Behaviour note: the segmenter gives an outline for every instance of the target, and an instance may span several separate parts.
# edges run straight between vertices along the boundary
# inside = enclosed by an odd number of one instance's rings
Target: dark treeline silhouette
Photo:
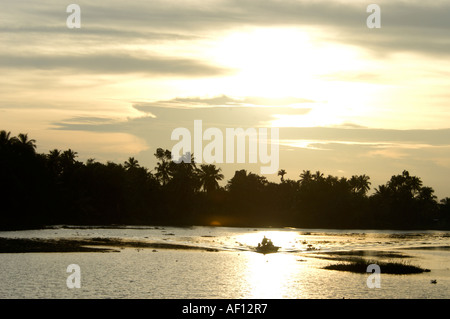
[[[406,171],[394,176],[385,184],[380,186],[369,196],[370,178],[365,175],[354,176],[350,178],[327,176],[320,172],[302,171],[297,180],[285,179],[286,170],[280,169],[280,183],[269,182],[265,177],[239,169],[223,188],[218,185],[224,177],[216,166],[211,164],[173,163],[170,150],[158,149],[155,154],[158,163],[152,172],[142,166],[132,157],[121,164],[110,162],[104,164],[91,159],[84,163],[77,160],[77,153],[72,150],[53,150],[46,154],[36,153],[36,142],[23,133],[14,138],[7,131],[0,131],[0,229],[36,228],[52,225],[166,225],[181,226],[198,225],[298,227],[303,228],[416,229],[450,229],[450,197],[438,202],[432,188],[422,185],[422,180]]]

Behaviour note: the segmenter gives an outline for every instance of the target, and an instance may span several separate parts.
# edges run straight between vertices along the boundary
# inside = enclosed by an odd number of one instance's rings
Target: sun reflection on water
[[[294,257],[279,253],[275,254],[264,255],[255,253],[248,257],[248,270],[247,283],[250,290],[249,293],[249,298],[267,298],[274,299],[285,298],[288,296],[292,295],[292,285],[291,281],[299,270],[299,264]]]
[[[294,232],[290,232],[271,230],[269,231],[263,231],[244,234],[238,237],[238,241],[243,245],[252,248],[257,246],[261,241],[264,236],[272,240],[273,244],[280,247],[280,252],[264,255],[259,253],[253,252],[246,254],[246,278],[249,298],[267,298],[272,299],[285,298],[289,296],[302,294],[300,286],[296,287],[296,292],[292,291],[293,285],[292,278],[297,278],[302,269],[305,265],[298,262],[298,256],[289,254],[283,252],[293,247],[298,239],[298,235]]]

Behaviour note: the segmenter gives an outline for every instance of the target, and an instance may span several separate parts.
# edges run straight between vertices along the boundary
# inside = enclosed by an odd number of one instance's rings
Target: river
[[[0,232],[0,237],[44,239],[61,238],[114,238],[152,243],[180,244],[192,247],[201,247],[205,250],[188,249],[116,247],[116,252],[104,252],[0,253],[0,298],[90,299],[95,298],[193,299],[230,298],[237,299],[258,298],[266,299],[377,298],[389,299],[406,298],[450,298],[450,233],[442,231],[403,231],[339,230],[276,228],[176,227],[91,227],[62,226],[39,230],[11,231]],[[368,284],[369,273],[356,273],[324,269],[326,265],[338,262],[339,254],[358,251],[358,255],[376,260],[401,260],[431,270],[420,274],[396,275],[379,273],[380,287],[370,288]],[[280,249],[278,253],[263,255],[252,250],[264,236],[270,238]],[[67,271],[68,265],[79,265],[79,288],[68,288],[67,278],[73,273]]]

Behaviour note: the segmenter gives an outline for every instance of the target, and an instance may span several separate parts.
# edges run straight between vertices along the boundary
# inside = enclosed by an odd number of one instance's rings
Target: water
[[[156,249],[116,248],[120,252],[98,253],[28,253],[0,254],[0,298],[162,298],[167,299],[218,298],[233,299],[256,298],[409,298],[450,298],[450,233],[437,231],[415,232],[352,230],[262,229],[214,227],[196,227],[186,228],[164,227],[83,228],[71,227],[59,227],[50,229],[7,232],[0,232],[0,237],[17,238],[94,238],[99,237],[129,239],[136,241],[180,244],[208,248],[213,248],[218,251],[175,249]],[[337,262],[322,257],[331,257],[330,252],[359,251],[405,254],[409,263],[432,270],[426,273],[410,275],[390,275],[381,273],[381,288],[368,288],[367,279],[370,274],[360,274],[322,269],[326,265]],[[257,254],[251,250],[265,236],[272,239],[275,245],[281,246],[280,253],[265,255]],[[78,264],[81,270],[81,288],[68,289],[66,280],[69,275],[66,271],[69,264]],[[380,254],[369,257],[387,260],[394,260],[391,255]],[[436,279],[436,285],[430,282]]]

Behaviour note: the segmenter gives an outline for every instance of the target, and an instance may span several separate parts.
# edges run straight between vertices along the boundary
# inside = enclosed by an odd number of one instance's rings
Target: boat
[[[279,250],[280,247],[276,246],[259,246],[255,248],[255,250],[256,252],[264,254],[275,253]]]
[[[267,239],[264,235],[264,237],[261,243],[258,243],[258,246],[254,248],[256,252],[264,254],[274,253],[278,251],[280,247],[279,246],[275,246],[270,239]]]

